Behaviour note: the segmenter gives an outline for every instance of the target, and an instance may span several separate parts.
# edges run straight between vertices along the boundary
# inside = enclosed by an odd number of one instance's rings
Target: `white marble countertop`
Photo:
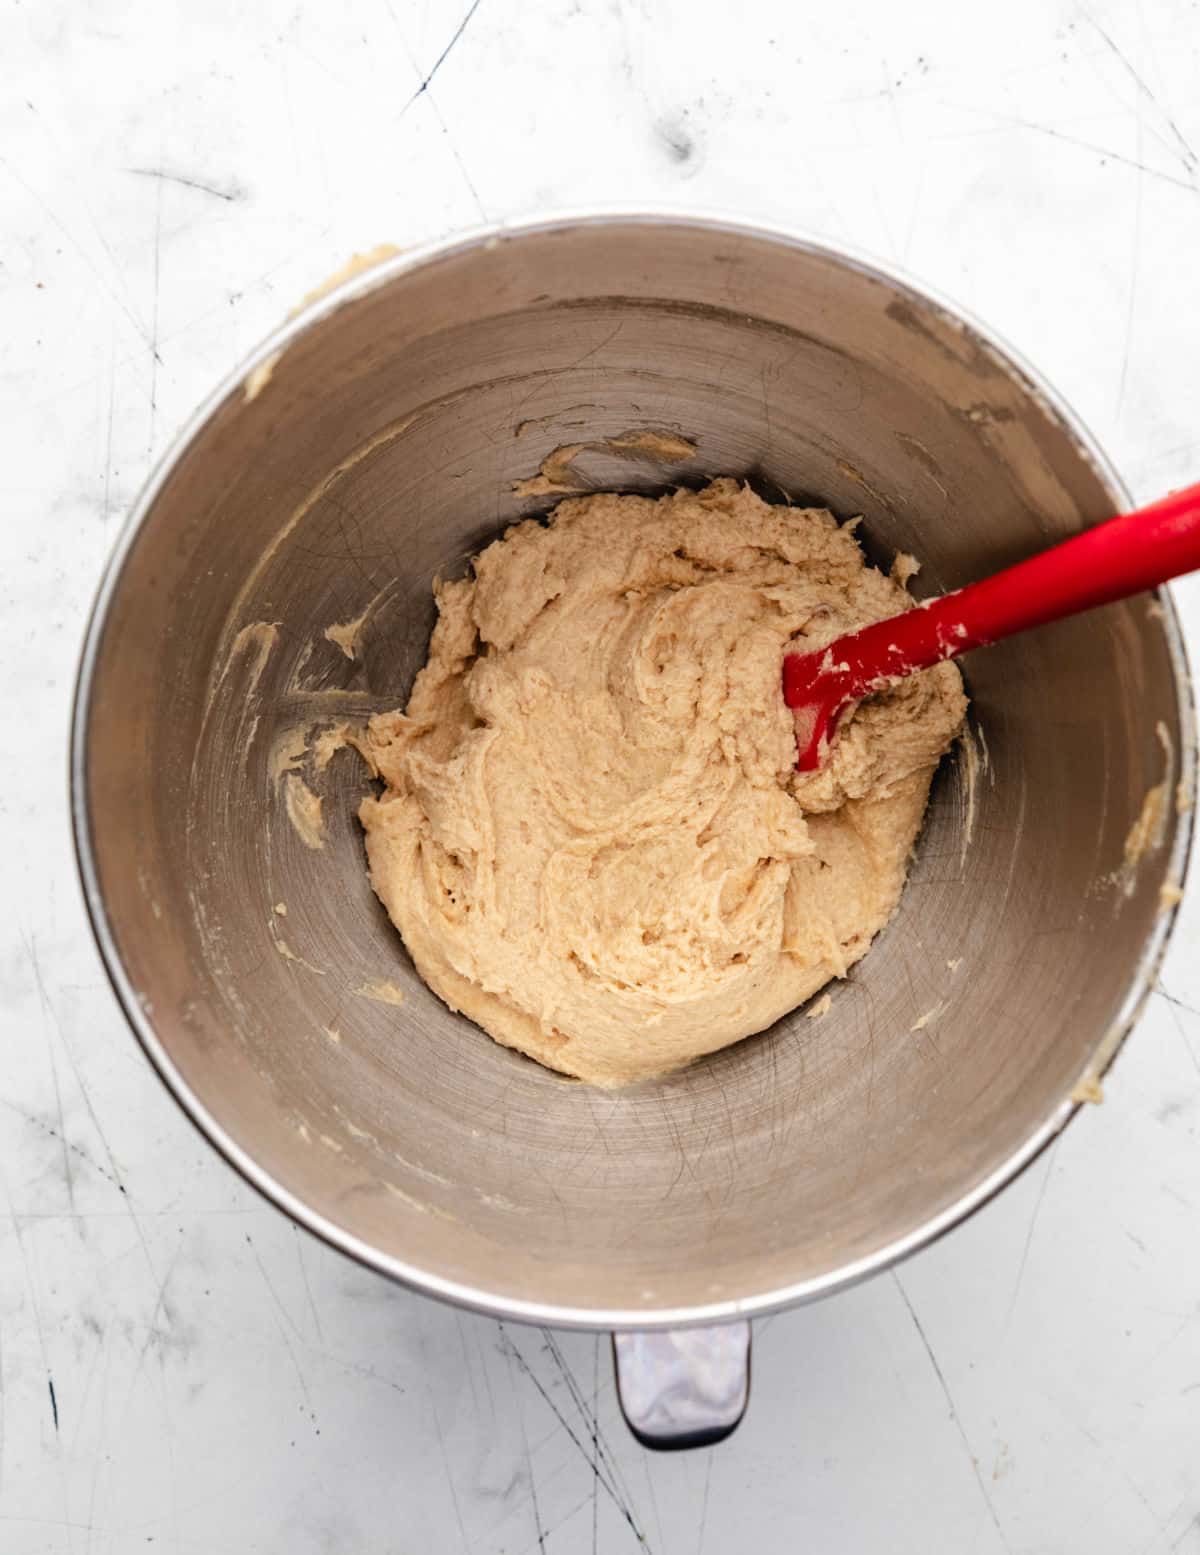
[[[605,1340],[500,1326],[399,1290],[318,1244],[258,1199],[195,1134],[150,1071],[109,994],[84,920],[69,841],[64,775],[68,705],[83,619],[118,526],[151,462],[201,397],[301,296],[355,250],[557,206],[639,201],[708,206],[794,224],[896,260],[974,309],[1038,363],[1096,431],[1139,497],[1200,477],[1200,7],[1195,0],[1015,0],[985,9],[951,0],[846,0],[821,8],[758,0],[721,8],[665,0],[378,0],[245,6],[5,0],[0,28],[0,584],[5,626],[0,913],[0,1552],[201,1552],[205,1555],[431,1555],[437,1551],[870,1552],[1131,1555],[1200,1549],[1200,887],[1189,890],[1160,988],[1112,1075],[1105,1106],[1088,1109],[1012,1189],[933,1249],[851,1293],[758,1323],[752,1405],[740,1432],[716,1450],[658,1458],[636,1446],[617,1416]],[[1177,589],[1195,660],[1200,658],[1200,577]]]

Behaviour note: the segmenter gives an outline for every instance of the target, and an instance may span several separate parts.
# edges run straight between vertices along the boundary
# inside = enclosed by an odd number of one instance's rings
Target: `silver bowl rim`
[[[768,225],[712,210],[666,207],[655,210],[615,205],[552,213],[469,228],[399,252],[342,282],[291,316],[217,386],[182,426],[145,481],[105,566],[87,624],[76,682],[71,725],[69,771],[72,832],[86,908],[108,978],[130,1026],[161,1079],[192,1122],[246,1181],[291,1218],[339,1251],[425,1295],[501,1319],[576,1329],[647,1330],[710,1324],[764,1314],[846,1289],[927,1246],[976,1211],[1033,1162],[1082,1105],[1066,1096],[999,1167],[929,1221],[871,1253],[818,1277],[794,1282],[747,1297],[656,1309],[587,1308],[497,1296],[484,1288],[455,1281],[382,1252],[317,1211],[275,1179],[193,1093],[168,1052],[123,965],[100,889],[87,802],[88,722],[94,677],[108,614],[135,538],[176,466],[213,415],[259,369],[266,370],[302,334],[347,304],[415,269],[473,250],[528,236],[609,225],[667,225],[759,240],[828,259],[896,289],[966,332],[1063,426],[1120,511],[1133,506],[1131,494],[1094,437],[1073,410],[1028,361],[969,311],[894,264],[792,228]],[[1168,590],[1155,590],[1175,686],[1181,735],[1178,782],[1193,802],[1175,810],[1168,878],[1183,883],[1194,829],[1197,741],[1192,684],[1182,631]],[[1153,990],[1176,916],[1174,907],[1157,915],[1117,1015],[1095,1043],[1086,1074],[1100,1055],[1107,1072]]]

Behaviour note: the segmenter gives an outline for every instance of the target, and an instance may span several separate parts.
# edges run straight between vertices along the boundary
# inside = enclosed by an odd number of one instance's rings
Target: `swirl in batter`
[[[406,709],[373,718],[362,742],[386,789],[360,806],[373,884],[429,987],[498,1040],[561,1072],[607,1087],[656,1076],[766,1028],[857,962],[896,909],[937,762],[961,728],[966,702],[958,669],[945,663],[865,701],[846,719],[820,772],[796,774],[793,722],[780,694],[780,660],[789,647],[812,648],[912,604],[901,585],[867,564],[852,531],[825,511],[770,505],[732,479],[657,500],[603,493],[562,502],[547,519],[522,521],[476,557],[471,578],[437,586],[438,623]]]

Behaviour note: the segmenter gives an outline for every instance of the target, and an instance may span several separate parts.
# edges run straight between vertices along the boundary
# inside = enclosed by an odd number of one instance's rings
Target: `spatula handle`
[[[830,671],[844,697],[856,698],[894,678],[1022,631],[1129,596],[1200,568],[1200,485],[1194,485],[1128,514],[1118,516],[988,578],[925,603],[899,617],[872,625],[836,643]],[[799,705],[811,692],[811,673],[802,673],[803,659],[789,655],[784,662],[784,694],[789,706]]]

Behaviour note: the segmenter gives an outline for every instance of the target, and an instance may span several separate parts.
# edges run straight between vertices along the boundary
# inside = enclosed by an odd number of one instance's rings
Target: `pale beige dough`
[[[867,564],[851,531],[826,512],[769,505],[733,479],[658,499],[599,494],[562,502],[546,521],[521,522],[476,557],[472,578],[437,586],[438,623],[406,709],[373,717],[361,743],[387,787],[360,807],[373,883],[428,985],[497,1039],[562,1072],[605,1087],[656,1076],[767,1027],[858,961],[896,908],[936,764],[961,727],[966,703],[958,670],[946,663],[863,703],[843,725],[821,772],[796,774],[793,723],[780,695],[781,658],[792,643],[811,648],[912,604],[901,586]]]

